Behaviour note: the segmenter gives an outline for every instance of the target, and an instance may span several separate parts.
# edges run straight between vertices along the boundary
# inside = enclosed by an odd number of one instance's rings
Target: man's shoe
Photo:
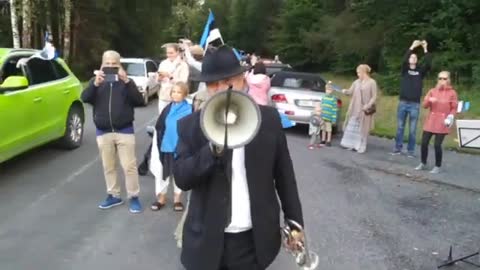
[[[441,172],[441,171],[440,167],[435,166],[430,172],[432,174],[437,174]]]
[[[107,198],[98,206],[101,209],[107,209],[120,205],[124,203],[122,199],[120,198],[114,197],[113,195],[109,194]]]
[[[314,145],[308,145],[308,149],[313,150],[315,148]]]
[[[400,155],[401,154],[401,150],[397,150],[397,149],[393,151],[389,154],[396,156],[394,155]]]
[[[138,198],[139,197],[133,197],[130,199],[130,203],[129,210],[131,213],[138,213],[142,212],[142,207],[140,202]]]
[[[320,145],[323,146],[325,146],[326,142],[325,141],[321,141]]]
[[[426,169],[426,165],[422,163],[421,163],[414,169],[418,171],[425,170]]]
[[[415,156],[414,152],[408,152],[407,155],[408,158],[416,158],[416,154]]]

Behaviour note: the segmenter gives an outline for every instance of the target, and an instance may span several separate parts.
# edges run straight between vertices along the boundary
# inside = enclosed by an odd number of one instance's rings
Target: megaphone
[[[259,107],[253,99],[246,93],[242,91],[237,91],[231,89],[218,92],[207,100],[201,112],[200,119],[200,125],[203,132],[207,139],[215,146],[225,148],[225,142],[227,142],[226,149],[233,149],[241,147],[251,142],[258,132],[261,122],[261,116]]]

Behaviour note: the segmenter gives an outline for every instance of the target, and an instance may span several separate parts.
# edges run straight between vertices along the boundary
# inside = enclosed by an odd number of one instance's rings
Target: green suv
[[[25,49],[10,49],[0,48],[0,163],[35,147],[54,141],[66,149],[74,149],[79,147],[82,142],[84,127],[84,109],[80,97],[82,87],[80,82],[71,71],[63,60],[58,58],[54,60],[44,60],[36,57],[30,58],[40,51]]]

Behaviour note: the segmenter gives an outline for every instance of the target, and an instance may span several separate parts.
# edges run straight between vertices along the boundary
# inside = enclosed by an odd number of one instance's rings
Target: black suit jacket
[[[179,141],[177,147],[177,159],[175,163],[174,174],[177,186],[185,191],[191,190],[190,204],[183,232],[183,245],[181,259],[183,265],[188,269],[215,270],[219,268],[223,247],[224,234],[230,193],[225,171],[225,166],[212,154],[207,140],[200,127],[200,111],[180,120],[178,128],[179,134]],[[250,200],[254,242],[258,263],[265,268],[272,263],[278,253],[281,246],[279,196],[285,217],[296,221],[303,225],[303,218],[294,171],[285,136],[278,113],[275,109],[270,107],[260,106],[262,121],[258,134],[245,148],[245,163]]]

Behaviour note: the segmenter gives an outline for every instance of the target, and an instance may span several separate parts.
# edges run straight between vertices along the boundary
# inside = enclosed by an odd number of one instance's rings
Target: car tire
[[[64,149],[70,150],[78,148],[82,143],[84,131],[84,112],[81,106],[77,105],[73,105],[70,109],[67,118],[66,123],[66,127],[64,136],[59,140],[59,146]]]
[[[149,90],[147,87],[145,94],[143,96],[144,102],[144,106],[147,106],[149,102]]]

